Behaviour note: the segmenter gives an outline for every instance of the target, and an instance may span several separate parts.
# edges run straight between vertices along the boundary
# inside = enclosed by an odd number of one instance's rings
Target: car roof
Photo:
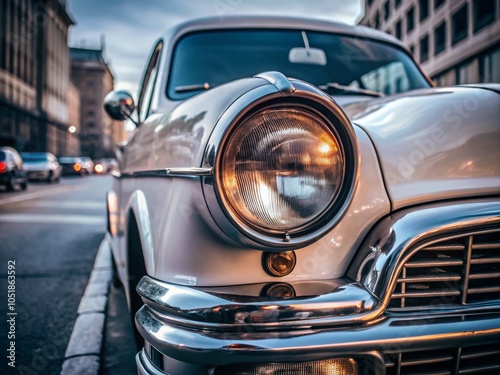
[[[24,155],[37,156],[47,156],[51,154],[47,152],[23,152],[20,154]]]
[[[15,149],[11,147],[7,146],[2,146],[4,147],[0,147],[0,150],[4,152],[8,152],[16,154],[18,154],[18,151]]]
[[[175,24],[162,36],[167,43],[187,33],[205,30],[230,29],[302,29],[306,31],[318,31],[336,33],[350,35],[356,37],[373,39],[397,45],[408,51],[407,47],[399,40],[393,36],[375,29],[364,26],[355,26],[329,20],[292,16],[278,16],[226,15],[222,16],[217,16],[197,18],[187,21]]]

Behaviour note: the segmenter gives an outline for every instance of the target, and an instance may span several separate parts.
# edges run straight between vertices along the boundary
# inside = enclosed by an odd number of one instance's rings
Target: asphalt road
[[[99,245],[105,234],[105,193],[111,186],[111,176],[89,176],[85,177],[63,178],[60,184],[31,183],[25,192],[7,192],[0,187],[0,322],[0,374],[59,374],[67,345],[77,314],[78,305],[85,289]],[[8,277],[15,274],[15,299],[9,299]],[[15,345],[15,368],[9,366],[9,349],[12,340]],[[16,338],[8,337],[9,333],[14,333]],[[7,315],[14,312],[18,315]]]

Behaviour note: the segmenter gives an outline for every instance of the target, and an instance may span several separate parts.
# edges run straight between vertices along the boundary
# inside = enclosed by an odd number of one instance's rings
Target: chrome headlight
[[[345,172],[344,154],[336,136],[323,120],[314,114],[291,108],[280,108],[264,110],[243,122],[231,135],[227,142],[221,159],[219,181],[224,199],[232,215],[257,231],[271,235],[287,232],[292,233],[302,230],[313,222],[331,207],[337,196],[343,181]]]
[[[261,88],[266,95],[249,104],[246,98],[240,99],[241,105],[235,104],[225,113],[211,137],[203,165],[213,167],[213,177],[206,177],[203,185],[206,202],[212,217],[225,234],[241,244],[263,250],[283,251],[301,247],[315,241],[333,227],[345,212],[351,200],[357,180],[358,156],[354,131],[347,117],[333,101],[308,84],[297,82],[298,89],[290,98],[264,91],[270,88]]]

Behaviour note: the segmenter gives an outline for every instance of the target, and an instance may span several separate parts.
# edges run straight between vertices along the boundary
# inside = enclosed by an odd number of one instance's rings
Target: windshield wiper
[[[332,82],[317,86],[321,89],[325,91],[331,91],[339,93],[355,94],[362,95],[366,95],[376,97],[383,97],[384,94],[375,91],[354,87],[346,86],[336,83]]]
[[[178,93],[183,93],[187,92],[198,91],[207,90],[211,88],[210,84],[208,83],[205,83],[201,84],[196,84],[192,85],[178,86],[175,88],[175,92]]]

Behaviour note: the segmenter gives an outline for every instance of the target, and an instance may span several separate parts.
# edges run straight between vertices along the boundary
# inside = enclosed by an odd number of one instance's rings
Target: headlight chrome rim
[[[245,225],[259,233],[288,242],[287,236],[292,237],[300,237],[309,233],[311,230],[324,215],[334,205],[337,198],[343,185],[346,171],[345,154],[343,147],[339,140],[339,136],[333,127],[328,125],[328,121],[319,114],[314,112],[307,108],[297,106],[278,105],[266,107],[241,119],[238,126],[233,127],[232,131],[228,133],[225,143],[221,147],[220,157],[218,159],[218,163],[215,169],[215,184],[219,192],[219,197],[228,214],[231,215],[232,219],[240,225]],[[236,205],[234,194],[229,193],[225,179],[225,174],[228,168],[226,165],[229,157],[227,150],[234,140],[236,134],[241,133],[244,126],[248,126],[247,123],[259,117],[269,115],[275,115],[278,113],[285,115],[290,114],[297,116],[309,117],[315,120],[327,130],[331,134],[324,134],[331,137],[330,139],[339,150],[340,166],[340,180],[338,186],[335,187],[326,206],[310,219],[298,225],[279,228],[265,227],[264,223],[257,224],[258,219],[256,216],[253,221],[245,216],[244,210]],[[244,206],[250,215],[255,216],[247,205]],[[244,138],[248,138],[251,131],[247,131]],[[238,192],[236,195],[243,195]]]
[[[205,177],[202,181],[204,196],[211,216],[218,228],[234,241],[246,247],[250,247],[258,250],[276,252],[294,250],[313,243],[330,231],[345,214],[351,202],[358,183],[359,165],[359,154],[357,146],[357,139],[352,125],[345,114],[331,98],[315,87],[304,82],[294,81],[294,85],[299,88],[292,96],[283,96],[267,85],[255,89],[239,98],[224,114],[220,119],[210,138],[205,152],[202,166],[213,168],[213,176]],[[344,180],[336,198],[331,206],[313,221],[312,225],[305,230],[291,235],[287,231],[265,232],[257,230],[234,214],[225,199],[219,179],[221,171],[221,162],[227,142],[235,128],[260,111],[279,108],[292,107],[297,110],[312,113],[326,123],[337,138],[343,152],[345,163]]]

